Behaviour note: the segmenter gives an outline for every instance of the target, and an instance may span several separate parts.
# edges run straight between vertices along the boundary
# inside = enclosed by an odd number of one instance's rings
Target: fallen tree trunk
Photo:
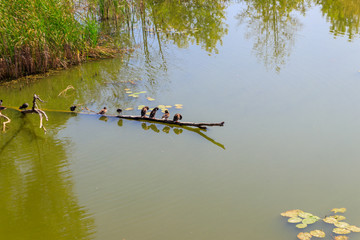
[[[102,115],[105,116],[116,117],[120,118],[138,120],[143,120],[151,122],[158,122],[171,124],[183,126],[191,126],[198,127],[204,129],[206,129],[206,126],[224,126],[224,122],[216,123],[202,123],[186,122],[182,122],[169,120],[159,119],[146,117],[127,115]]]

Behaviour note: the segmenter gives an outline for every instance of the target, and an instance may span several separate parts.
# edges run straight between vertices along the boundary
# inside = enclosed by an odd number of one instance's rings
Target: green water
[[[42,109],[65,110],[75,104],[97,111],[106,106],[111,114],[116,114],[116,108],[135,108],[126,114],[140,114],[136,106],[144,104],[149,106],[183,104],[183,109],[170,108],[170,113],[181,112],[184,121],[203,122],[225,122],[225,127],[212,127],[206,131],[98,116],[47,111],[50,120],[44,123],[48,133],[40,129],[38,115],[24,115],[12,109],[3,111],[12,121],[0,135],[0,239],[158,239],[230,239],[295,239],[300,231],[279,215],[282,211],[299,208],[322,217],[330,214],[330,208],[347,207],[346,222],[360,226],[360,193],[357,185],[360,180],[360,106],[360,51],[359,30],[360,4],[357,0],[345,1],[292,2],[248,0],[216,4],[146,1],[144,16],[134,14],[133,26],[109,23],[103,26],[116,39],[127,42],[136,50],[118,58],[86,63],[54,74],[44,79],[0,86],[0,97],[6,106],[18,107],[25,102],[31,103],[33,94],[37,93],[45,102],[40,104]],[[330,225],[318,224],[304,230],[319,228],[326,231],[328,239],[332,239]],[[127,87],[134,92],[147,91],[136,98],[129,97],[124,91]],[[360,233],[351,233],[349,239],[360,239]],[[58,94],[70,85],[74,86],[63,95]],[[155,101],[148,101],[145,97],[153,97]],[[167,24],[173,29],[164,31]],[[161,32],[152,29],[161,28]]]

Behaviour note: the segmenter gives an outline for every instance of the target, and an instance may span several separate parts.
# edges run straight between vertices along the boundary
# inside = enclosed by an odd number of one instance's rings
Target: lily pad
[[[158,108],[161,109],[165,109],[167,107],[164,105],[158,105]]]
[[[352,225],[345,228],[347,228],[347,229],[353,232],[360,232],[360,228],[356,226]]]
[[[351,231],[347,229],[343,228],[334,228],[333,231],[334,233],[339,234],[349,234]]]
[[[302,212],[304,211],[297,209],[294,210],[290,210],[282,213],[279,215],[286,217],[292,218],[293,217],[297,217],[301,211]]]
[[[138,108],[138,110],[140,110],[144,107],[146,106],[144,105],[139,105]]]
[[[288,221],[290,223],[298,223],[302,222],[303,219],[298,217],[292,217],[294,218],[289,218]]]
[[[314,230],[309,232],[311,233],[310,234],[315,237],[322,238],[326,237],[325,236],[325,232],[324,232],[321,230]]]
[[[298,228],[302,228],[300,229],[305,228],[307,227],[307,224],[301,223],[302,224],[297,224],[296,227]]]
[[[337,223],[339,221],[332,216],[328,217],[327,217],[322,220],[325,222],[331,224]]]
[[[156,100],[155,99],[150,97],[147,97],[147,100],[152,101]]]
[[[183,104],[174,104],[174,106],[183,106]]]
[[[335,208],[331,210],[332,212],[336,213],[340,212],[338,213],[344,213],[346,210],[346,208]]]
[[[302,223],[307,224],[312,224],[318,221],[316,218],[312,217],[308,218],[306,218],[302,220]]]
[[[337,236],[333,239],[338,240],[348,240],[348,237],[346,236]]]
[[[313,217],[314,215],[310,213],[304,212],[300,212],[299,215],[300,217],[305,218]]]
[[[124,90],[126,91],[130,91],[132,89],[125,88]]]
[[[298,239],[303,240],[308,240],[312,238],[312,235],[310,233],[306,232],[300,232],[297,236]]]
[[[126,91],[127,94],[131,94],[133,92],[131,91]]]
[[[125,111],[129,111],[134,109],[130,107],[131,108],[126,108]]]
[[[346,228],[350,226],[348,223],[344,222],[338,222],[334,223],[335,226],[339,228]]]
[[[175,106],[176,109],[182,109],[184,107],[180,106]]]
[[[336,215],[332,216],[329,216],[335,218],[336,220],[341,221],[346,219],[346,217],[341,215]]]
[[[164,107],[168,108],[172,108],[172,106],[171,105],[167,105]]]
[[[133,97],[136,98],[140,97],[136,94],[131,94],[127,96]]]

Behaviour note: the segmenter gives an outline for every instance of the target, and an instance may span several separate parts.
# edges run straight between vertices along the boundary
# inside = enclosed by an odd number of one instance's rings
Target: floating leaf
[[[165,109],[166,108],[165,105],[158,105],[158,108],[161,109]]]
[[[167,105],[164,107],[168,108],[172,108],[172,106],[171,105]]]
[[[331,224],[337,223],[339,221],[332,216],[328,217],[327,217],[322,220],[325,222]]]
[[[183,104],[174,104],[174,106],[183,106]]]
[[[334,233],[339,234],[349,234],[351,231],[347,229],[343,228],[334,228],[333,231]]]
[[[177,109],[182,109],[184,107],[179,106],[174,107]]]
[[[144,105],[139,105],[138,108],[138,110],[140,110],[144,107],[146,106]]]
[[[288,221],[290,223],[298,223],[302,222],[302,218],[296,217],[291,217],[293,218],[289,218]]]
[[[132,89],[125,88],[127,89],[123,89],[126,91],[130,91]]]
[[[338,213],[344,213],[346,210],[346,208],[335,208],[331,210],[332,212],[336,213],[340,212]]]
[[[147,97],[147,100],[152,101],[156,100],[155,99],[150,97]]]
[[[305,218],[313,217],[314,215],[310,213],[304,212],[300,212],[299,215],[300,217]]]
[[[312,238],[312,235],[310,233],[306,232],[300,232],[297,236],[298,239],[303,240],[308,240]]]
[[[146,93],[146,91],[140,91],[142,92],[138,92],[141,93]]]
[[[135,94],[129,94],[131,95],[127,95],[131,97],[138,98],[139,96]]]
[[[288,217],[297,217],[299,214],[300,213],[304,211],[297,209],[294,210],[291,210],[281,213],[281,216]]]
[[[307,224],[301,223],[302,224],[297,224],[296,227],[299,228],[306,228],[307,226]]]
[[[346,236],[337,236],[333,239],[338,240],[348,240],[348,237]]]
[[[332,216],[329,216],[335,218],[336,220],[341,221],[346,219],[346,217],[341,215],[336,215]]]
[[[325,232],[324,232],[321,230],[314,230],[309,232],[311,233],[310,234],[315,237],[322,238],[326,237],[325,236]]]
[[[131,94],[133,92],[131,91],[126,91],[127,94]]]
[[[312,224],[318,221],[319,220],[313,217],[311,217],[309,218],[303,219],[302,222],[304,224]]]
[[[134,109],[130,107],[131,108],[126,108],[125,111],[129,111]]]
[[[350,226],[348,223],[344,222],[338,222],[334,223],[335,226],[339,228],[346,228]]]
[[[347,229],[353,232],[360,232],[360,228],[356,226],[352,225],[345,228],[347,228]]]

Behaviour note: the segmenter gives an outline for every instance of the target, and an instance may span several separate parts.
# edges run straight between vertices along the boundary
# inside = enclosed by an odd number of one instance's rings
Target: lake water
[[[1,85],[0,93],[5,106],[17,107],[26,102],[31,103],[33,94],[37,93],[46,103],[39,104],[48,113],[47,134],[39,127],[38,115],[24,115],[11,109],[3,111],[12,121],[0,135],[0,239],[59,239],[194,240],[245,239],[262,240],[295,239],[299,232],[322,228],[327,234],[326,239],[333,239],[331,225],[319,222],[301,231],[280,216],[280,212],[298,208],[322,217],[329,215],[332,208],[346,207],[346,222],[360,227],[360,192],[357,185],[360,181],[360,43],[358,35],[360,5],[358,0],[343,1],[291,2],[248,0],[214,5],[204,3],[194,6],[178,3],[160,6],[149,0],[146,16],[135,23],[130,31],[112,26],[110,35],[123,39],[127,36],[134,51],[117,58],[91,62],[52,74],[44,79]],[[123,113],[139,115],[138,105],[172,105],[169,113],[181,112],[184,121],[199,122],[225,122],[225,127],[210,127],[206,131],[145,122],[100,117],[96,115],[63,113],[49,110],[67,110],[74,104],[97,111],[106,106],[111,114],[116,114],[116,108],[134,108]],[[146,91],[137,98],[129,97],[124,89],[130,89],[134,92]],[[170,10],[157,18],[149,10],[160,11],[164,9]],[[161,29],[155,22],[172,25],[170,30]],[[360,239],[360,233],[350,233],[350,240]],[[183,109],[174,109],[174,104],[183,104]],[[59,94],[71,84],[74,88]]]

